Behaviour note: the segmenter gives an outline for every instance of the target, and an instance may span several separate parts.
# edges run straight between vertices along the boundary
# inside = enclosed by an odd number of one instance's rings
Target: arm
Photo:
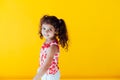
[[[44,65],[40,67],[40,69],[38,73],[35,77],[34,80],[39,80],[45,73],[48,69],[53,59],[54,55],[58,50],[57,46],[55,45],[51,45],[49,49],[48,47],[47,54],[47,55]]]

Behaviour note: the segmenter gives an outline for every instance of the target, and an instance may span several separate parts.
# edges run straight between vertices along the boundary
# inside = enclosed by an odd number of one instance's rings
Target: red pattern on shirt
[[[58,41],[56,40],[52,42],[47,44],[45,42],[43,45],[41,49],[40,56],[40,66],[42,66],[44,64],[47,54],[46,52],[47,48],[51,47],[49,46],[53,44],[57,45],[57,46],[59,50]],[[59,53],[55,53],[55,54],[49,68],[48,67],[47,74],[53,74],[53,75],[59,70],[58,63],[58,59]]]

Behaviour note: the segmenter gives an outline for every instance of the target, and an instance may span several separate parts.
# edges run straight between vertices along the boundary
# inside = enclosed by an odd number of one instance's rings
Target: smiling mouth
[[[50,35],[45,35],[47,34],[43,35],[48,37]]]

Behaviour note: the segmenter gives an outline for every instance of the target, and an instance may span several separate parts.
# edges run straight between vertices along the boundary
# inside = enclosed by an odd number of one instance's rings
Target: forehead
[[[50,28],[54,29],[54,27],[50,24],[42,24],[42,27],[46,28]]]

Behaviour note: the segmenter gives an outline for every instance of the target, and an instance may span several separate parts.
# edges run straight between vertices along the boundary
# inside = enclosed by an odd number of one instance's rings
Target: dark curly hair
[[[41,32],[42,24],[48,24],[52,25],[55,29],[55,30],[57,33],[56,37],[58,40],[58,41],[62,48],[64,48],[68,50],[68,34],[65,22],[63,19],[59,19],[55,16],[44,15],[40,20],[40,27],[39,25],[40,29],[39,31],[40,37],[42,40],[43,36]]]

